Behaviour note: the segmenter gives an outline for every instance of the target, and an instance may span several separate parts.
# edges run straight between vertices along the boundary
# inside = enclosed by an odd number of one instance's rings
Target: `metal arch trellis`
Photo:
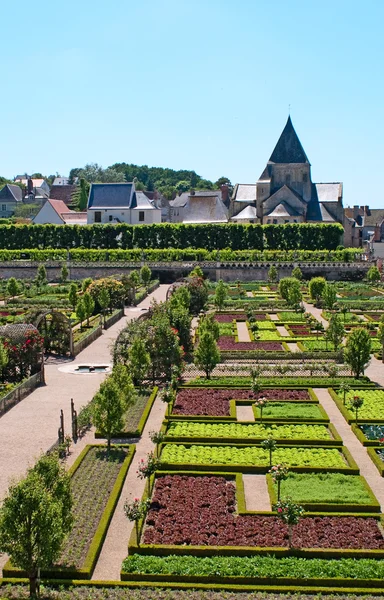
[[[41,324],[43,320],[46,321],[46,317],[50,315],[54,316],[57,320],[65,325],[68,333],[69,339],[69,352],[70,356],[74,356],[74,345],[72,325],[70,318],[66,316],[63,312],[53,309],[48,309],[39,313],[35,319],[34,325],[38,329]]]

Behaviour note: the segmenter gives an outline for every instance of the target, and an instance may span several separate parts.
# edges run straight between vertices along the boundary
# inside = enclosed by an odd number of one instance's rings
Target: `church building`
[[[311,177],[311,165],[294,128],[290,116],[262,174],[255,184],[237,184],[234,189],[230,209],[230,221],[235,222],[250,222],[266,224],[300,223],[307,222],[338,222],[343,224],[344,216],[342,197],[343,190],[342,183],[313,183]]]

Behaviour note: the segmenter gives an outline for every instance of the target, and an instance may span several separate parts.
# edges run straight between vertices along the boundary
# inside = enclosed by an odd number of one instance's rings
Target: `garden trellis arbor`
[[[48,309],[36,315],[35,322],[36,327],[44,338],[44,347],[46,352],[54,351],[59,354],[68,354],[73,357],[74,353],[74,346],[72,324],[71,319],[62,312],[54,309]]]
[[[17,380],[17,373],[21,379],[26,376],[24,369],[28,371],[29,374],[33,374],[43,369],[44,365],[43,358],[43,352],[39,351],[35,352],[32,349],[32,353],[23,354],[23,361],[21,361],[20,355],[14,356],[12,352],[10,355],[10,360],[7,366],[7,369],[13,371],[13,375]],[[10,343],[13,346],[23,345],[29,337],[34,337],[39,334],[39,332],[36,326],[30,323],[17,323],[15,324],[9,324],[4,326],[0,326],[0,339]]]

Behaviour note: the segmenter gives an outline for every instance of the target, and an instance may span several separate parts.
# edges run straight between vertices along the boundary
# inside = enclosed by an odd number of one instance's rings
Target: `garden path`
[[[322,317],[322,309],[317,308],[311,304],[307,303],[308,302],[303,302],[306,311],[312,314],[318,321],[322,323],[322,324],[326,329],[328,326],[328,321]]]
[[[284,325],[276,325],[276,328],[281,337],[290,337],[290,335],[288,331],[287,330]]]
[[[264,474],[242,474],[246,508],[249,511],[271,511],[271,504],[267,486],[266,477]]]
[[[141,498],[145,488],[146,480],[142,480],[137,477],[137,470],[141,459],[145,460],[148,453],[154,449],[154,445],[150,439],[149,434],[150,431],[159,431],[163,422],[166,406],[158,396],[154,404],[148,419],[141,438],[136,447],[136,452],[123,487],[121,495],[115,511],[92,578],[94,580],[119,580],[122,561],[126,557],[128,541],[133,528],[133,523],[126,518],[124,512],[124,505],[127,500],[132,501],[136,498]]]
[[[241,342],[250,342],[251,340],[246,322],[242,321],[237,321],[236,323],[237,329],[238,341]]]
[[[71,433],[70,410],[70,399],[73,397],[77,411],[90,401],[104,379],[106,374],[81,375],[62,372],[58,370],[62,363],[54,361],[45,366],[46,386],[39,387],[30,395],[4,415],[0,420],[0,499],[4,496],[8,488],[10,479],[22,476],[28,467],[33,464],[38,456],[49,449],[57,440],[60,409],[64,411],[66,433]],[[75,363],[97,363],[101,364],[110,362],[110,354],[112,346],[119,333],[129,321],[136,318],[150,306],[152,300],[165,301],[168,285],[162,285],[136,307],[127,307],[123,318],[110,328],[75,358]]]
[[[255,418],[252,406],[247,406],[237,405],[236,408],[236,413],[237,421],[240,422],[246,422],[255,421]]]
[[[277,314],[275,313],[271,313],[270,315],[269,313],[270,320],[275,321],[279,321],[279,318]]]
[[[296,352],[300,352],[300,350],[296,342],[287,342],[287,345],[290,351],[296,353]]]
[[[360,470],[360,474],[364,476],[375,495],[381,506],[381,511],[384,511],[384,478],[382,478],[369,456],[366,449],[357,438],[353,432],[350,426],[344,418],[333,399],[325,388],[315,388],[314,391],[323,407],[326,411],[332,424],[336,427],[338,434],[342,437],[343,443],[350,452]]]

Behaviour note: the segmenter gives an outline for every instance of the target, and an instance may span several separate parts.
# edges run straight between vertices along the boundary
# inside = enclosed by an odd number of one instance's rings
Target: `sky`
[[[380,173],[384,156],[384,37],[382,33],[384,10],[383,0],[123,0],[33,0],[0,0],[2,28],[0,51],[3,91],[1,95],[0,175],[11,178],[20,173],[68,174],[70,169],[94,161],[105,167],[120,162],[193,170],[211,181],[225,175],[234,183],[254,183],[260,176],[290,113],[293,123],[312,166],[312,181],[343,181],[345,206],[368,204],[372,207],[384,207]]]

